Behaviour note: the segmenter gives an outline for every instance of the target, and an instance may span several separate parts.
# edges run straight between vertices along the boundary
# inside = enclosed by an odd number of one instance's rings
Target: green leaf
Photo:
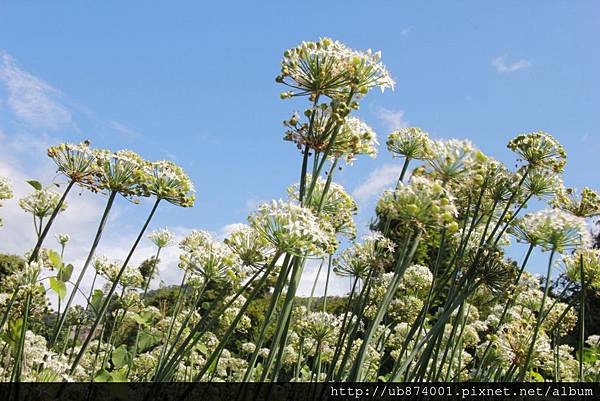
[[[74,268],[72,264],[68,264],[68,265],[62,267],[59,272],[58,277],[62,282],[66,282],[70,280]]]
[[[111,372],[112,380],[110,381],[115,382],[127,382],[128,380],[126,376],[126,370],[124,369],[121,369]]]
[[[544,382],[544,380],[543,376],[539,373],[532,370],[529,373],[531,378],[533,382]]]
[[[198,343],[200,344],[197,344],[197,347],[200,352],[206,356],[208,355],[208,350],[206,345],[202,343]]]
[[[43,188],[40,182],[36,180],[27,180],[26,182],[32,186],[35,189],[39,191]]]
[[[127,315],[130,318],[140,325],[144,325],[145,323],[144,319],[138,314],[130,311]]]
[[[95,289],[93,292],[90,302],[90,304],[94,310],[94,312],[96,312],[100,309],[103,297],[104,297],[104,293],[99,289]]]
[[[65,298],[67,290],[65,283],[58,279],[54,277],[50,277],[50,285],[51,289],[57,293],[61,301]]]
[[[53,250],[48,250],[47,253],[48,257],[52,264],[55,268],[60,269],[62,263],[60,255],[55,251]]]
[[[119,369],[128,364],[130,357],[129,352],[128,354],[127,346],[124,344],[119,347],[113,351],[112,357],[111,360],[115,368],[115,369]]]
[[[159,335],[154,335],[149,333],[145,331],[142,331],[139,338],[138,343],[138,353],[140,353],[144,352],[148,349],[157,344],[160,342],[161,336]]]
[[[112,380],[112,376],[111,375],[107,370],[103,369],[101,369],[96,375],[94,378],[94,381],[97,382],[108,382]]]

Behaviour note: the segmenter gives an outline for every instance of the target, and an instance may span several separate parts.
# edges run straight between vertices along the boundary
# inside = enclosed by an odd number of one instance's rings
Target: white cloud
[[[412,29],[413,28],[407,27],[409,28],[405,28],[400,31],[400,35],[403,36],[408,36]]]
[[[321,261],[312,259],[307,261],[298,287],[297,294],[304,297],[310,296],[314,284],[318,274]],[[339,296],[350,292],[351,286],[351,280],[338,276],[334,273],[330,272],[329,282],[327,285],[327,292],[328,296]],[[328,265],[326,259],[318,277],[317,284],[315,288],[314,297],[318,297],[323,296],[327,280],[327,271]]]
[[[235,231],[247,226],[246,224],[240,223],[231,223],[233,224],[229,224],[222,227],[221,228],[217,234],[217,238],[222,239],[226,238],[232,233]]]
[[[498,73],[510,73],[518,71],[527,68],[531,66],[530,60],[522,59],[508,64],[503,55],[492,60],[492,64],[496,69]]]
[[[392,110],[384,108],[380,108],[377,113],[377,117],[380,119],[387,129],[392,130],[396,130],[402,128],[408,127],[408,121],[404,119],[405,111],[401,110]]]
[[[394,164],[387,164],[373,170],[365,181],[358,186],[353,192],[353,196],[360,202],[364,202],[372,197],[380,194],[382,190],[395,184],[401,172],[402,168],[400,165]]]
[[[66,126],[72,122],[71,114],[67,107],[60,103],[61,93],[51,85],[18,67],[13,57],[0,49],[0,80],[6,85],[8,92],[7,104],[19,120],[32,126],[54,130]]]

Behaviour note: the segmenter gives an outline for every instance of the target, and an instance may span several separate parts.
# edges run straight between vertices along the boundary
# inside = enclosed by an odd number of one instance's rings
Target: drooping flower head
[[[58,205],[61,197],[60,194],[45,188],[34,192],[26,197],[19,200],[19,206],[25,211],[31,213],[36,217],[40,218],[44,218],[52,214]],[[66,210],[67,206],[66,202],[63,202],[59,211],[60,212]]]
[[[162,228],[164,229],[159,229],[155,230],[148,234],[148,238],[159,248],[163,248],[171,246],[175,244],[175,235],[171,231],[166,228]]]
[[[430,155],[430,141],[429,136],[427,133],[416,127],[410,127],[408,128],[402,128],[389,134],[386,143],[388,149],[394,157],[405,157],[409,159],[422,160],[427,159]]]
[[[262,235],[279,251],[299,255],[306,254],[310,256],[316,256],[333,251],[331,242],[331,236],[327,233],[333,229],[326,221],[320,220],[315,216],[309,208],[303,207],[292,202],[286,202],[281,199],[270,203],[264,203],[253,213],[248,218],[250,225]]]
[[[558,209],[546,209],[541,211],[527,214],[515,225],[515,233],[519,241],[541,246],[545,250],[554,249],[559,252],[570,249],[582,246],[586,246],[592,241],[586,224],[584,219]]]
[[[55,146],[50,147],[47,152],[49,157],[54,161],[58,168],[58,171],[62,173],[71,180],[78,183],[82,183],[87,186],[91,186],[93,176],[97,167],[94,151],[89,146],[89,141],[85,141],[78,144],[73,144],[65,143]]]
[[[325,38],[315,42],[303,42],[296,47],[285,51],[281,66],[281,73],[276,80],[289,86],[292,90],[283,94],[283,98],[294,96],[310,95],[314,96],[323,95],[333,98],[346,98],[351,91],[356,94],[365,94],[372,88],[378,86],[383,90],[388,87],[393,88],[394,82],[389,73],[380,61],[381,57],[380,52],[352,50],[340,42]]]
[[[553,206],[569,212],[578,217],[587,218],[594,217],[600,215],[600,196],[597,192],[585,186],[579,195],[574,188],[563,188],[557,192],[556,196],[552,203]]]
[[[144,169],[147,175],[148,179],[144,184],[144,189],[149,193],[176,205],[187,207],[193,206],[195,198],[195,190],[192,182],[181,167],[170,161],[163,160],[150,163],[144,165]]]
[[[556,173],[562,172],[566,163],[566,153],[560,143],[551,135],[542,131],[520,135],[509,141],[507,147],[518,155],[522,161],[528,163],[529,166],[550,170]]]
[[[305,200],[304,204],[316,214],[325,218],[332,226],[336,234],[344,235],[350,239],[354,239],[356,234],[356,227],[353,220],[353,216],[357,213],[358,207],[354,200],[345,190],[341,185],[331,182],[328,185],[326,180],[319,176],[309,197]],[[288,193],[291,199],[299,201],[299,184],[295,184],[288,188]],[[309,189],[313,184],[311,175],[307,175],[306,184]]]
[[[237,280],[240,274],[240,260],[231,250],[227,245],[220,241],[214,240],[209,233],[201,230],[194,230],[180,242],[179,248],[183,251],[180,257],[179,267],[185,270],[192,271],[201,275],[207,280],[218,281],[226,279]]]
[[[357,155],[364,154],[374,158],[376,157],[378,143],[376,134],[371,127],[358,118],[352,116],[348,116],[340,127],[333,144],[331,148],[330,158],[339,158],[344,159],[349,165],[353,162]]]
[[[305,113],[310,120],[306,122],[300,122],[300,115],[294,114],[291,119],[284,121],[284,124],[288,129],[284,137],[285,140],[295,142],[300,149],[306,146],[316,152],[323,152],[329,147],[329,158],[336,158],[343,159],[350,165],[357,156],[363,154],[376,158],[378,142],[376,134],[373,129],[360,119],[352,116],[347,116],[348,110],[343,109],[341,104],[334,109],[329,105],[323,104],[310,110],[309,108]],[[335,140],[332,139],[335,134]]]

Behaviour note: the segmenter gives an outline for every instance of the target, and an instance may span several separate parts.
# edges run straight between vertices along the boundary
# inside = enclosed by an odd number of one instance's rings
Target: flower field
[[[510,168],[465,139],[436,140],[419,127],[401,128],[388,134],[381,147],[372,128],[354,115],[365,96],[377,96],[377,90],[393,90],[395,83],[377,52],[354,50],[339,42],[326,38],[285,50],[276,82],[283,87],[281,99],[304,112],[291,114],[284,122],[283,139],[298,147],[297,181],[287,188],[287,198],[260,204],[248,217],[246,224],[221,241],[200,228],[179,239],[168,229],[150,230],[153,218],[170,207],[194,207],[195,187],[184,170],[171,161],[148,161],[133,151],[96,149],[90,142],[60,144],[49,148],[46,155],[56,164],[58,186],[31,180],[31,195],[14,200],[11,177],[0,177],[0,203],[15,202],[30,215],[37,238],[26,255],[0,255],[0,380],[6,382],[137,382],[206,381],[247,382],[270,381],[333,382],[394,381],[420,382],[495,381],[600,381],[600,331],[594,323],[594,301],[600,294],[600,250],[593,245],[592,222],[600,213],[600,195],[589,187],[579,191],[564,185],[561,177],[567,161],[566,150],[551,134],[541,131],[516,135],[507,145],[515,157]],[[350,166],[387,149],[402,168],[394,187],[389,188],[379,197],[369,235],[358,235],[354,220],[359,206],[334,177],[340,165]],[[49,235],[54,222],[69,212],[69,197],[88,190],[106,202],[85,262],[74,266],[68,258],[70,234]],[[96,253],[115,202],[120,196],[131,200],[133,209],[142,197],[151,199],[145,222],[123,261]],[[180,284],[154,290],[163,249],[179,247]],[[297,292],[308,262],[320,265],[310,297],[300,297]],[[328,286],[334,275],[349,279],[353,287],[343,296],[328,294]],[[131,261],[143,241],[154,243],[155,255],[140,264]],[[527,243],[527,251],[517,262],[506,255],[511,242]],[[543,277],[528,272],[535,252],[543,256]],[[325,282],[325,292],[316,291],[317,282]],[[82,285],[91,272],[92,285]]]

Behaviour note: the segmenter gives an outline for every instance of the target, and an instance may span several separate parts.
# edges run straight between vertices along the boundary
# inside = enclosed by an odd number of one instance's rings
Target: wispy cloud
[[[388,130],[396,130],[402,128],[408,127],[408,122],[405,118],[405,110],[393,110],[384,108],[380,108],[377,112],[377,116],[385,126]]]
[[[408,36],[412,29],[413,28],[407,27],[409,28],[405,28],[400,31],[400,35],[403,36]]]
[[[19,120],[35,127],[54,130],[64,127],[72,122],[72,117],[69,109],[60,102],[61,92],[41,79],[19,68],[13,57],[4,51],[0,50],[0,81],[5,84],[8,92],[7,104]]]
[[[507,62],[505,56],[501,56],[492,60],[491,64],[495,67],[498,73],[510,73],[525,69],[531,66],[531,62],[525,59],[521,59],[513,62]]]
[[[372,197],[380,194],[382,190],[393,185],[400,175],[402,169],[400,165],[392,164],[387,164],[373,170],[369,175],[368,178],[353,191],[353,195],[359,202],[365,202]]]
[[[140,135],[137,131],[136,131],[125,125],[116,121],[109,121],[108,124],[109,127],[114,130],[126,137],[128,139],[135,139],[141,136]]]

